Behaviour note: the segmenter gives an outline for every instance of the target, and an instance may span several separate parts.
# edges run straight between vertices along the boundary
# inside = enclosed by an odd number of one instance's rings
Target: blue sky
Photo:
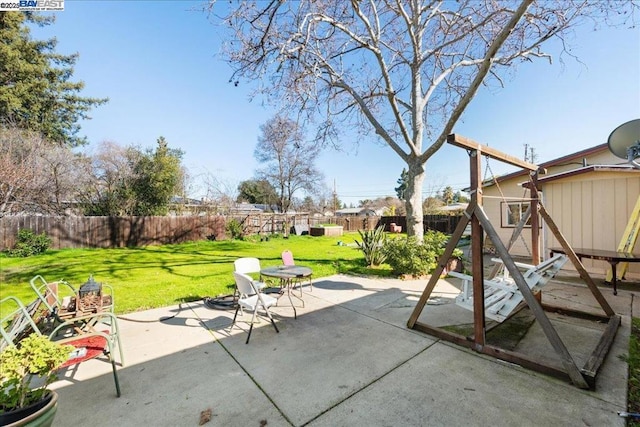
[[[232,70],[218,55],[221,38],[219,29],[208,20],[206,14],[195,10],[202,2],[180,1],[65,1],[65,11],[56,13],[56,24],[31,30],[35,38],[58,37],[58,52],[66,54],[80,53],[73,79],[86,82],[85,96],[110,97],[110,102],[92,111],[93,119],[82,124],[82,132],[91,141],[90,150],[99,142],[106,140],[152,148],[160,135],[164,136],[171,147],[185,151],[184,163],[196,179],[203,174],[210,174],[234,188],[240,181],[251,178],[258,165],[253,156],[260,126],[275,114],[275,109],[262,104],[261,99],[249,100],[249,86],[243,83],[238,88],[228,83]],[[547,49],[554,55],[552,66],[545,60],[520,65],[513,76],[505,77],[506,88],[482,88],[456,127],[455,132],[518,157],[523,157],[525,143],[534,146],[539,163],[606,142],[609,133],[621,123],[640,117],[640,28],[620,29],[602,28],[594,32],[591,26],[577,28],[571,51],[580,61],[566,55],[559,61],[557,44]],[[325,175],[327,188],[336,188],[340,200],[356,204],[359,200],[392,195],[404,164],[391,149],[377,141],[372,132],[371,140],[362,140],[358,146],[346,141],[342,153],[327,149],[316,161]],[[448,184],[457,190],[469,185],[468,156],[464,150],[446,144],[427,164],[427,177],[423,191],[425,195]],[[495,174],[513,171],[507,166],[492,161],[491,168]],[[204,191],[196,187],[195,198]]]

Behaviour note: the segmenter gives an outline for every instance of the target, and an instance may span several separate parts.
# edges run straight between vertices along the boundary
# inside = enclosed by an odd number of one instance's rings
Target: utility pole
[[[524,144],[523,144],[525,149],[524,152],[524,161],[531,162],[529,163],[533,163],[537,160],[537,156],[535,153],[535,148],[526,143]]]
[[[334,211],[334,216],[337,209],[337,199],[336,184],[336,180],[334,179],[333,197]]]

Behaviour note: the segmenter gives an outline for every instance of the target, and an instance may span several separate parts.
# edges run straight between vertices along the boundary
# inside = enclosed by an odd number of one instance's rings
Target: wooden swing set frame
[[[437,266],[410,317],[407,323],[408,327],[523,367],[570,381],[576,386],[583,389],[594,389],[597,373],[611,347],[622,318],[614,312],[539,199],[537,183],[539,166],[518,159],[459,135],[451,134],[447,139],[448,143],[467,150],[470,160],[471,201],[438,262]],[[536,265],[540,262],[539,243],[539,215],[543,218],[605,314],[597,315],[576,310],[543,304],[534,295],[483,209],[482,191],[482,156],[507,163],[529,171],[529,188],[531,192],[530,208],[532,241],[532,263]],[[563,369],[525,355],[488,344],[486,339],[484,288],[483,242],[485,233],[489,237],[504,265],[514,280],[526,303],[561,361]],[[421,314],[440,276],[469,222],[471,222],[471,258],[473,285],[474,334],[468,337],[418,321]],[[584,366],[579,369],[564,343],[546,315],[545,311],[559,312],[563,314],[606,323],[605,330]],[[525,221],[520,220],[509,243],[509,248],[521,232]]]

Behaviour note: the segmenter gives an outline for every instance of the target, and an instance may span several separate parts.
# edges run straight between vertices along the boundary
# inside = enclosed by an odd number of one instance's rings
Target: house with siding
[[[605,143],[591,148],[539,164],[548,172],[538,177],[538,186],[543,204],[566,239],[573,247],[616,250],[640,193],[640,171],[612,154]],[[531,195],[526,187],[528,179],[526,171],[518,171],[492,180],[483,184],[483,207],[503,242],[507,244],[522,215],[528,208]],[[531,228],[530,221],[510,251],[513,256],[531,257]],[[549,256],[548,248],[560,245],[541,218],[540,251],[543,259]],[[589,272],[599,274],[605,274],[610,265],[606,262],[584,259],[583,263]],[[640,264],[630,264],[627,277],[640,277]],[[634,252],[640,252],[639,243]],[[568,268],[574,268],[568,263]]]

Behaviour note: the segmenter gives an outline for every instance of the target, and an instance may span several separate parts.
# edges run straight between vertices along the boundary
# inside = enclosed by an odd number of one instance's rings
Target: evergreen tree
[[[404,167],[401,173],[401,177],[397,180],[398,187],[394,188],[398,197],[398,199],[403,200],[405,199],[405,192],[407,188],[407,184],[408,174],[407,170]]]
[[[443,202],[447,205],[449,205],[453,202],[454,198],[454,194],[453,190],[451,186],[446,186],[448,187],[445,187],[442,193],[442,198]]]
[[[238,186],[238,193],[237,201],[239,202],[244,201],[253,204],[264,204],[270,206],[276,203],[280,199],[273,185],[266,180],[253,179],[251,180],[242,181]]]
[[[81,81],[72,82],[73,67],[78,59],[78,54],[64,55],[54,52],[58,41],[54,38],[46,40],[32,40],[28,24],[43,26],[51,24],[55,18],[28,12],[1,12],[0,17],[0,125],[35,131],[43,135],[46,140],[62,145],[73,147],[86,143],[86,138],[78,136],[80,128],[79,121],[89,118],[88,113],[93,107],[106,103],[108,99],[91,98],[79,96],[85,84]]]
[[[141,216],[148,215],[165,215],[172,197],[180,192],[180,186],[182,174],[181,161],[182,154],[181,150],[170,149],[165,139],[161,136],[157,142],[158,146],[154,152],[149,151],[142,153],[134,168],[135,177],[133,181],[132,190],[135,196],[135,204],[132,214]]]

